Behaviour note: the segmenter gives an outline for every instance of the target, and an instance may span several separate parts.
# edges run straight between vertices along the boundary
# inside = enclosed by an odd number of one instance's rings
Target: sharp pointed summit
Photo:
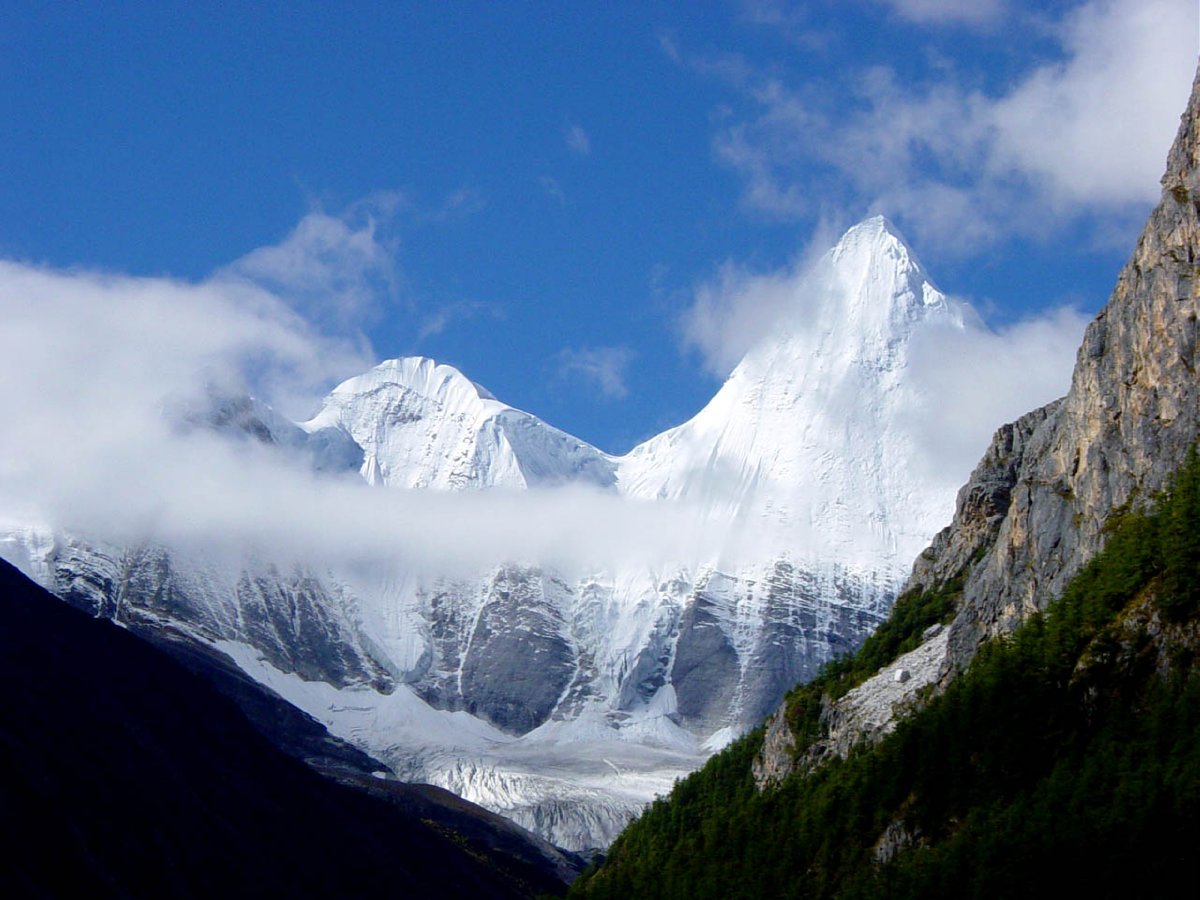
[[[795,524],[808,544],[796,544],[796,552],[902,567],[945,513],[946,498],[920,483],[908,463],[914,453],[907,419],[922,401],[906,375],[913,336],[932,327],[961,330],[978,322],[973,309],[940,293],[892,225],[880,215],[851,228],[832,249],[792,282],[795,297],[784,322],[751,348],[710,403],[691,420],[638,446],[620,463],[620,487],[634,496],[702,500],[708,507],[733,517],[768,515]]]

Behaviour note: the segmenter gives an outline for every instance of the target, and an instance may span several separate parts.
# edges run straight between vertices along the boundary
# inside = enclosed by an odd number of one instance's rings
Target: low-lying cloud
[[[510,559],[578,566],[609,561],[670,558],[703,541],[694,517],[662,504],[644,504],[584,489],[456,494],[371,489],[354,474],[319,475],[278,447],[223,436],[205,428],[181,428],[171,411],[185,406],[202,409],[209,393],[249,391],[267,401],[286,395],[294,418],[304,418],[333,383],[367,369],[375,361],[357,343],[327,336],[270,291],[224,274],[202,283],[50,270],[0,261],[0,305],[6,316],[0,336],[0,421],[0,516],[8,523],[62,528],[122,544],[156,541],[219,552],[252,552],[328,564],[374,559],[401,562],[415,571],[465,572]]]
[[[717,524],[700,510],[676,503],[635,501],[612,492],[582,489],[443,493],[371,489],[353,472],[317,475],[299,454],[252,440],[234,440],[205,427],[180,428],[179,409],[204,410],[213,395],[251,393],[295,421],[309,417],[332,385],[373,365],[373,354],[359,342],[315,326],[285,297],[226,271],[200,283],[51,269],[0,261],[0,305],[6,316],[0,335],[0,421],[0,516],[5,522],[71,530],[124,545],[149,541],[328,564],[390,561],[416,573],[466,574],[509,559],[552,564],[566,571],[712,557],[781,537],[748,533],[746,522]],[[913,347],[910,379],[925,402],[912,410],[911,426],[924,463],[955,486],[966,476],[996,426],[1065,392],[1084,317],[1063,309],[994,333],[979,326],[922,336]],[[685,326],[687,339],[713,371],[724,371],[786,319],[793,330],[805,323],[804,305],[816,300],[806,253],[791,268],[759,275],[730,264],[700,292]],[[619,397],[630,356],[623,348],[585,348],[557,359],[568,375]],[[811,541],[793,530],[784,535],[795,548]]]

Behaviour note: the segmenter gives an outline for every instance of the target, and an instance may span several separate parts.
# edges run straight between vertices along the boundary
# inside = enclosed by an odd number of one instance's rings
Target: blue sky
[[[1091,314],[1103,303],[1149,209],[1197,60],[1197,9],[1192,0],[1088,0],[1084,2],[873,0],[809,3],[42,4],[12,1],[0,10],[0,258],[66,272],[88,270],[199,283],[233,274],[267,285],[325,332],[358,341],[374,359],[419,353],[453,364],[506,400],[614,453],[691,415],[711,396],[738,347],[695,331],[698,298],[750,277],[786,269],[860,219],[881,211],[898,224],[943,290],[970,299],[999,330],[1069,304]],[[743,293],[722,299],[724,314],[741,317],[754,298]]]

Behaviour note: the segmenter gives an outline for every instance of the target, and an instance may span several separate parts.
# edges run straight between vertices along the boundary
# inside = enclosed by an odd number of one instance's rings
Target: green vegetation
[[[1200,565],[1200,461],[1195,452],[1151,513],[1114,515],[1104,550],[1077,577],[1047,613],[1033,617],[1012,636],[985,646],[964,675],[883,741],[759,794],[750,775],[750,762],[761,746],[761,731],[743,738],[677,786],[669,799],[657,802],[614,843],[606,863],[578,880],[570,896],[600,898],[862,897],[1171,896],[1174,885],[1191,882],[1191,861],[1200,831]],[[931,596],[908,598],[873,647],[823,673],[823,691],[854,681],[877,659],[887,660],[948,611],[953,589]],[[789,713],[801,740],[815,738],[821,693],[802,688],[789,696]]]

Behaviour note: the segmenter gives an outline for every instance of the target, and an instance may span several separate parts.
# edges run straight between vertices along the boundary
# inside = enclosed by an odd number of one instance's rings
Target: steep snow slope
[[[778,328],[750,351],[709,405],[690,421],[616,459],[501,402],[451,367],[420,358],[392,360],[338,386],[315,417],[298,428],[248,401],[217,402],[198,422],[220,431],[304,451],[316,469],[360,467],[365,482],[389,489],[486,490],[581,484],[637,499],[686,502],[726,530],[724,550],[638,565],[597,561],[593,571],[563,573],[533,561],[498,561],[485,572],[429,577],[406,571],[393,559],[365,560],[352,568],[248,559],[229,567],[187,548],[115,547],[31,528],[12,530],[0,548],[67,601],[141,630],[166,628],[227,649],[247,672],[408,777],[447,786],[574,849],[605,845],[639,806],[725,741],[770,713],[790,685],[812,675],[829,657],[856,647],[887,611],[905,568],[948,514],[961,473],[925,474],[909,424],[924,402],[908,373],[912,342],[929,329],[977,327],[972,311],[940,294],[887,221],[873,218],[851,230],[812,270]]]

